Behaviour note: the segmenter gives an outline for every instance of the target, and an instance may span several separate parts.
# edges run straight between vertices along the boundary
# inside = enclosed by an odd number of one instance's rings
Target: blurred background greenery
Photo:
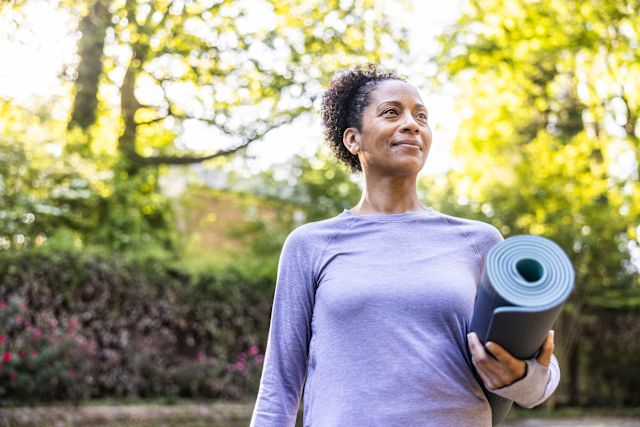
[[[0,97],[0,404],[14,405],[62,400],[77,402],[98,398],[205,398],[245,400],[255,398],[264,355],[279,252],[287,233],[302,223],[331,217],[356,204],[360,191],[359,178],[343,170],[322,144],[317,115],[319,93],[337,69],[364,62],[380,63],[406,74],[420,89],[435,121],[435,151],[418,183],[425,203],[443,212],[493,223],[506,236],[530,232],[556,240],[570,256],[577,271],[577,287],[556,325],[557,354],[563,369],[561,387],[545,405],[550,409],[568,406],[619,408],[640,406],[640,147],[640,2],[624,0],[495,0],[454,2],[440,11],[436,2],[391,2],[380,0],[303,0],[60,1],[18,0],[0,3],[0,58],[4,71]],[[46,45],[47,31],[39,22],[60,23],[69,51],[60,57],[47,93],[32,76],[46,63],[46,49],[29,51],[29,45]],[[256,167],[261,155],[271,159],[267,167]],[[14,59],[31,55],[25,69]]]

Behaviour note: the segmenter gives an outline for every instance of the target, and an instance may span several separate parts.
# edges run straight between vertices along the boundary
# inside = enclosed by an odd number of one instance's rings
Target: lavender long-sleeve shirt
[[[300,226],[288,236],[281,254],[264,367],[251,425],[258,427],[294,427],[301,396],[304,390],[304,426],[321,427],[348,426],[491,426],[491,409],[474,375],[466,338],[484,258],[488,250],[503,239],[498,230],[486,223],[452,217],[430,209],[424,212],[358,215],[347,210],[333,218]],[[542,403],[555,389],[561,376],[554,356],[548,368],[532,360],[527,361],[527,374],[523,379],[493,392],[528,407]]]

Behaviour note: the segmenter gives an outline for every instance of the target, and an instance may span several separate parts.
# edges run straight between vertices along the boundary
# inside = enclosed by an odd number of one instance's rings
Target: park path
[[[179,426],[188,420],[197,420],[208,425],[217,426],[240,426],[249,424],[253,403],[217,402],[208,404],[144,405],[90,405],[77,407],[63,406],[51,406],[11,408],[0,409],[0,427],[11,426],[56,427],[60,426],[89,427],[104,425],[131,425],[154,425]],[[503,423],[501,427],[640,427],[640,419],[594,416],[582,418],[546,418],[515,420]]]
[[[163,405],[158,404],[130,405],[89,405],[76,407],[65,405],[11,408],[0,408],[0,427],[29,426],[37,427],[96,426],[132,422],[144,424],[159,422],[175,425],[180,425],[180,420],[186,419],[207,421],[213,425],[227,425],[227,422],[250,417],[253,403],[217,402],[216,403]]]

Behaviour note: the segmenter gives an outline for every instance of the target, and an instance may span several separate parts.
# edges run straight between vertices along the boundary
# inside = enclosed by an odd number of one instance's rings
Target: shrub
[[[273,293],[272,280],[251,276],[239,268],[212,268],[187,272],[169,259],[145,256],[124,258],[98,251],[57,247],[54,252],[45,247],[32,250],[0,253],[0,300],[20,299],[23,303],[21,316],[44,331],[45,320],[58,322],[51,332],[70,339],[47,356],[56,369],[46,373],[57,377],[46,384],[58,384],[51,388],[30,386],[31,398],[45,400],[56,398],[177,396],[219,398],[248,398],[255,394],[261,369],[259,349],[265,349]],[[81,361],[71,358],[82,353],[67,350],[72,343],[83,348]],[[66,363],[83,367],[82,372],[68,371]],[[9,402],[7,393],[0,395],[0,404]],[[21,400],[20,394],[11,394]]]
[[[57,319],[46,316],[33,316],[31,310],[17,298],[13,298],[8,304],[0,299],[0,353],[2,357],[0,364],[0,397],[1,401],[20,402],[35,400],[52,400],[62,395],[76,402],[86,396],[84,386],[87,348],[86,343],[77,333],[78,324],[76,318],[62,324]]]

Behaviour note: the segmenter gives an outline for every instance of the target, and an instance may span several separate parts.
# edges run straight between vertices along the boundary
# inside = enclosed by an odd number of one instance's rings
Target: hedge
[[[273,279],[260,278],[238,268],[228,267],[191,272],[166,258],[147,258],[129,259],[96,251],[72,249],[39,249],[20,252],[4,252],[0,254],[0,352],[3,358],[0,362],[0,404],[27,400],[78,399],[97,397],[132,397],[173,396],[219,398],[246,398],[256,393],[267,336],[273,292]],[[33,342],[47,342],[45,349],[33,350]],[[51,371],[51,354],[57,354],[58,366]],[[48,351],[49,359],[42,357]]]

